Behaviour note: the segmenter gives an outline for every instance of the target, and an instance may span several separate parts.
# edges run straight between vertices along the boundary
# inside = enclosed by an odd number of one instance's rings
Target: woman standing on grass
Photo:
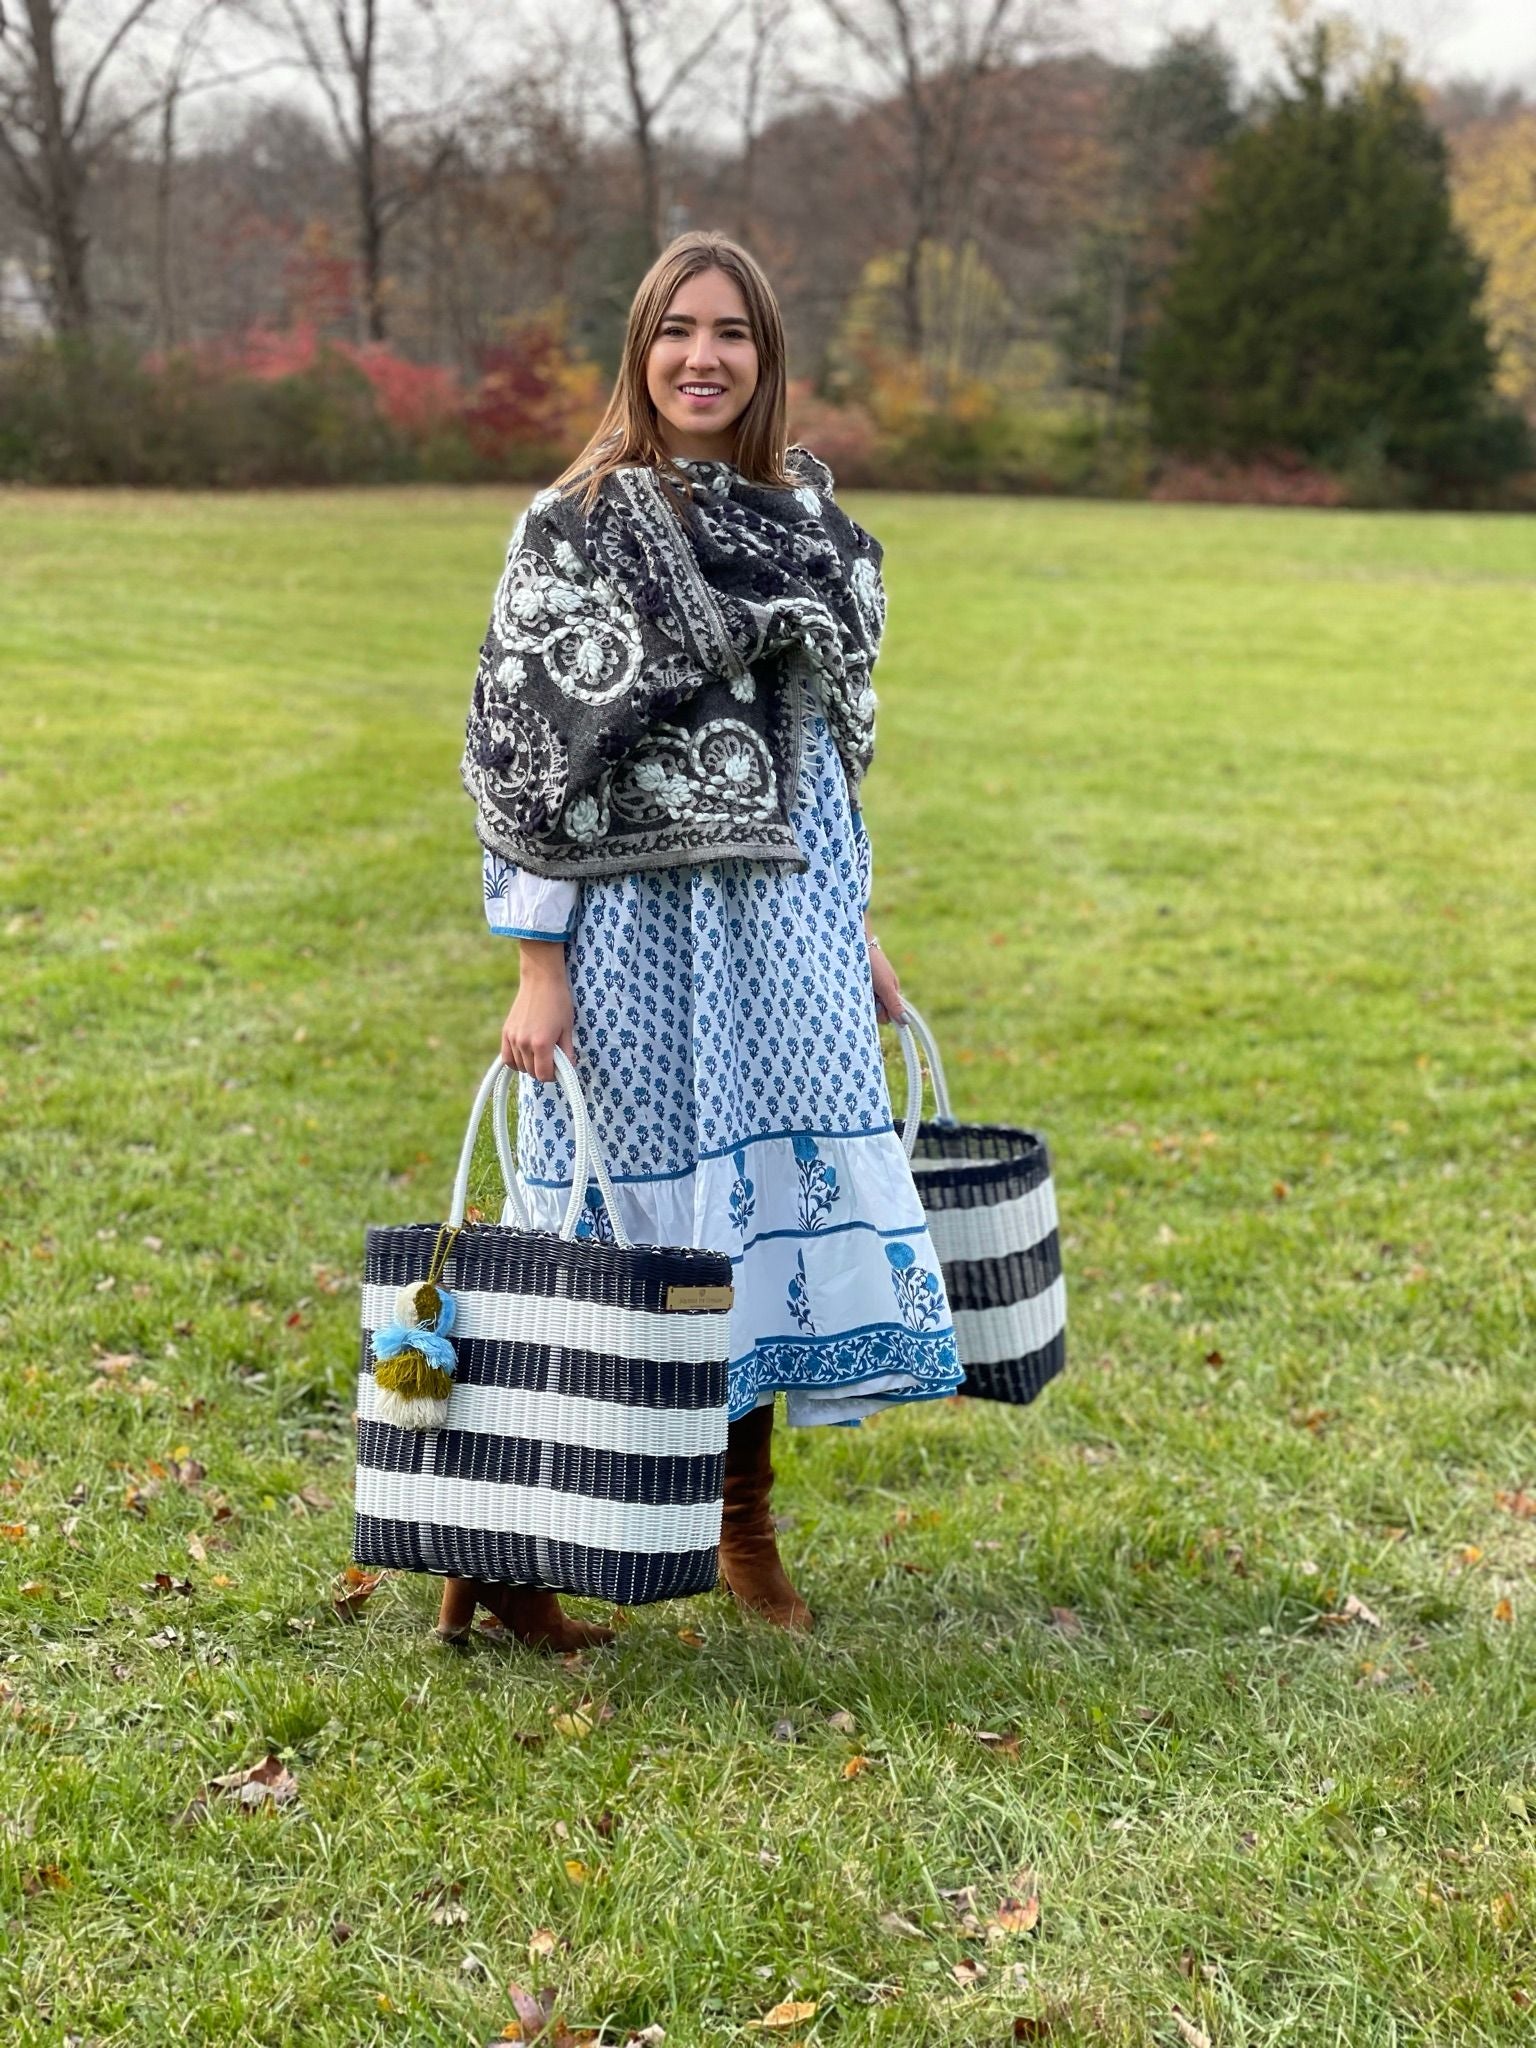
[[[869,930],[870,852],[856,796],[872,751],[875,698],[869,680],[886,614],[878,543],[836,506],[826,465],[786,439],[786,357],[779,306],[758,264],[724,236],[693,232],[673,241],[640,284],[630,311],[622,367],[602,422],[578,459],[529,505],[513,534],[476,677],[461,775],[475,804],[489,926],[519,943],[519,987],[502,1032],[502,1058],[519,1072],[518,1172],[536,1224],[557,1228],[574,1173],[574,1141],[553,1068],[557,1044],[574,1060],[631,1240],[727,1250],[734,1268],[721,1570],[738,1603],[791,1630],[811,1627],[811,1614],[780,1565],[769,1504],[775,1399],[782,1391],[790,1424],[851,1423],[899,1403],[951,1394],[961,1381],[952,1318],[884,1081],[877,1022],[902,1014],[897,976]],[[552,1592],[448,1580],[439,1630],[462,1635],[480,1599],[525,1641],[560,1650],[610,1638],[612,1632],[564,1614]],[[585,1234],[612,1234],[599,1193],[589,1188]]]

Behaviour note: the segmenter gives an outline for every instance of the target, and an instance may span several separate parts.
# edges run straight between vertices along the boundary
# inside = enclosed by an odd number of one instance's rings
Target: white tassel
[[[376,1385],[374,1406],[378,1420],[399,1428],[410,1429],[440,1428],[446,1426],[450,1397],[435,1399],[423,1397],[409,1398],[392,1389],[381,1388]]]

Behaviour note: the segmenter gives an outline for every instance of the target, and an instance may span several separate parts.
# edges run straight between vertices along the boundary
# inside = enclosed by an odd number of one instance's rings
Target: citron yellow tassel
[[[453,1386],[452,1376],[435,1367],[418,1351],[408,1348],[375,1365],[374,1381],[381,1390],[395,1393],[406,1399],[446,1400]]]

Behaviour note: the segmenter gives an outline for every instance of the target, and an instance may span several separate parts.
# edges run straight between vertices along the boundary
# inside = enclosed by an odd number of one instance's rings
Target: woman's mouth
[[[691,408],[702,409],[714,403],[724,395],[724,387],[718,384],[703,382],[698,382],[678,386],[679,393],[688,403]]]

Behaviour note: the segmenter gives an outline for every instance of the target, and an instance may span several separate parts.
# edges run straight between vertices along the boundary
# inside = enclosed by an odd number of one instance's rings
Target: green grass
[[[668,2046],[752,2040],[902,2044],[1062,2043],[1407,2048],[1528,2040],[1536,1988],[1536,1776],[1530,1683],[1536,1522],[1498,1502],[1536,1484],[1528,1294],[1536,989],[1536,526],[1531,522],[875,497],[855,506],[888,547],[891,618],[870,814],[881,937],[945,1045],[962,1115],[1034,1122],[1055,1145],[1071,1295],[1070,1371],[1027,1413],[945,1403],[783,1443],[785,1549],[823,1624],[807,1644],[741,1622],[723,1597],[633,1612],[618,1648],[574,1669],[487,1645],[460,1659],[428,1645],[429,1584],[390,1578],[352,1627],[332,1618],[327,1589],[347,1554],[355,1295],[364,1223],[440,1216],[469,1099],[513,992],[513,952],[484,933],[469,809],[454,774],[473,657],[515,505],[497,493],[236,498],[0,497],[3,1034],[0,1391],[10,1452],[0,1509],[0,2010],[16,2043],[479,2043],[512,2018],[506,1983],[555,1984],[570,2023],[665,2027]],[[174,1824],[208,1780],[276,1749],[300,1787],[282,1810]],[[972,1885],[984,1921],[1027,1864],[1038,1875],[1039,1930],[978,1940],[942,1895]],[[794,2032],[742,2031],[790,1996],[819,2006]],[[613,1712],[583,1737],[554,1719],[586,1696]],[[534,1928],[569,1944],[530,1961]]]

